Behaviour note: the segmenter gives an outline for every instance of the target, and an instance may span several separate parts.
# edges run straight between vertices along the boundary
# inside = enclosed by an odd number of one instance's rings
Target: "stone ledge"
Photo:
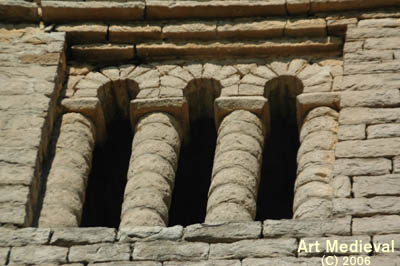
[[[36,3],[30,3],[25,1],[19,0],[2,0],[0,3],[0,12],[1,16],[0,21],[5,21],[22,22],[20,21],[29,22],[39,22],[38,9]]]

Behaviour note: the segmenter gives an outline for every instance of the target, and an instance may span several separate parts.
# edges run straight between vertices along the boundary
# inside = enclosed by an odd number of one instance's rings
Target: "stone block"
[[[350,197],[351,195],[351,181],[349,177],[345,176],[335,176],[331,182],[331,185],[333,189],[334,196],[336,197],[343,198]]]
[[[149,242],[137,242],[134,247],[133,252],[133,260],[144,260],[167,261],[186,261],[189,259],[197,261],[207,259],[209,251],[209,244],[203,243],[180,242],[166,241],[153,241]]]
[[[93,244],[95,245],[74,246],[70,248],[68,256],[68,262],[96,262],[119,261],[129,261],[131,253],[130,245],[126,244]]]
[[[393,173],[400,173],[400,156],[395,156],[393,159]]]
[[[400,175],[396,174],[389,174],[391,175],[375,176],[357,176],[353,177],[353,192],[355,197],[369,197],[382,195],[387,196],[391,195],[394,196],[400,195]]]
[[[339,142],[337,143],[335,155],[339,158],[347,158],[356,157],[360,158],[371,157],[376,157],[393,156],[400,155],[400,138],[387,138],[383,139],[377,139],[359,140],[355,140]]]
[[[37,246],[13,247],[10,256],[10,264],[39,264],[50,263],[59,264],[67,262],[67,258],[68,248],[51,246],[43,246],[39,245]]]
[[[98,20],[105,21],[115,21],[138,20],[143,19],[144,15],[145,3],[139,0],[138,1],[121,3],[122,2],[107,2],[103,1],[93,2],[84,2],[62,1],[43,1],[42,5],[42,13],[43,19],[46,23],[57,22],[80,21],[94,21]]]
[[[355,91],[341,92],[341,98],[340,105],[342,108],[347,107],[392,107],[400,105],[400,93],[398,89],[381,89],[379,90]]]
[[[295,20],[289,20],[285,28],[285,35],[288,36],[294,37],[313,36],[326,36],[327,32],[326,31],[326,23],[325,19],[299,19]]]
[[[134,23],[130,24],[126,23],[124,24],[110,25],[109,30],[109,38],[110,42],[115,43],[131,43],[143,40],[152,40],[161,39],[161,25],[156,24],[140,23]]]
[[[162,29],[162,38],[173,39],[180,39],[184,40],[191,39],[203,39],[207,40],[212,39],[216,39],[217,35],[217,26],[215,21],[204,22],[202,21],[191,21],[193,22],[188,22],[176,24],[169,24],[165,25]]]
[[[196,241],[212,243],[230,242],[234,242],[239,240],[248,239],[255,239],[260,238],[261,234],[261,229],[262,227],[260,222],[246,222],[242,223],[226,223],[204,224],[197,224],[191,225],[185,228],[184,239],[188,241]]]
[[[175,241],[181,239],[183,235],[183,226],[163,227],[157,227],[159,226],[149,227],[141,226],[137,227],[125,228],[123,227],[119,229],[118,234],[118,240],[121,242],[128,242],[145,241],[164,240],[168,240]]]
[[[31,224],[32,214],[32,210],[28,208],[28,212],[25,204],[7,203],[0,203],[0,223],[3,224],[12,224],[20,226],[27,226]]]
[[[361,218],[353,218],[352,229],[353,235],[361,235],[366,234],[371,235],[375,234],[379,235],[384,234],[396,234],[400,233],[400,216],[396,215],[388,215],[384,216],[377,216]]]
[[[340,85],[342,90],[375,90],[377,91],[383,89],[388,89],[386,90],[394,89],[398,89],[398,83],[400,79],[395,73],[380,73],[376,74],[364,74],[350,75],[344,76]]]
[[[181,262],[177,261],[165,262],[164,261],[163,266],[241,266],[241,264],[240,260],[207,260],[203,261],[183,261]]]
[[[96,263],[91,263],[87,265],[92,266],[113,266],[117,264],[117,265],[122,266],[162,266],[162,263],[160,262],[151,261],[147,261],[131,262],[133,261],[128,262],[118,261],[119,262],[114,262]],[[68,266],[72,266],[72,264],[68,264]]]
[[[296,239],[289,238],[287,239],[268,239],[248,240],[244,240],[232,243],[226,244],[211,244],[210,249],[209,258],[214,259],[242,259],[248,257],[268,257],[291,256],[295,256],[295,252],[297,251],[297,243]]]
[[[324,219],[325,218],[317,219],[306,219],[298,220],[294,219],[288,220],[265,220],[263,227],[263,234],[264,238],[291,237],[295,237],[318,236],[341,235],[350,235],[351,217],[349,216],[344,218]]]
[[[53,230],[53,234],[51,238],[50,244],[54,245],[63,246],[83,245],[90,244],[109,242],[114,242],[116,235],[115,229],[110,228],[96,227],[89,228],[56,228]]]
[[[338,135],[338,139],[341,140],[358,140],[365,139],[366,137],[366,125],[364,124],[360,124],[358,125],[343,125],[339,126]]]
[[[363,254],[367,255],[370,253],[363,250],[359,250],[355,251],[348,250],[350,246],[358,241],[365,244],[371,242],[370,236],[344,236],[346,237],[338,236],[333,237],[317,238],[301,238],[299,245],[299,249],[303,244],[307,248],[307,252],[300,251],[298,255],[300,257],[321,256],[326,254],[345,255],[343,256]],[[319,243],[318,250],[315,248],[310,248],[310,244]],[[339,248],[343,243],[346,249],[342,250]]]
[[[103,24],[85,23],[87,24],[67,24],[56,26],[56,30],[60,32],[66,32],[66,39],[69,45],[70,44],[95,43],[101,43],[106,41],[107,36],[108,26]]]
[[[38,6],[34,3],[30,3],[26,1],[18,0],[5,0],[0,2],[0,12],[2,15],[2,21],[8,21],[19,22],[23,21],[34,22],[39,22],[38,10]]]
[[[287,0],[287,9],[289,14],[303,14],[308,12],[310,8],[310,1],[308,0]]]
[[[394,124],[384,124],[372,125],[368,126],[367,131],[367,136],[369,139],[378,138],[385,138],[400,137],[400,124],[396,124],[392,123]]]
[[[217,27],[217,31],[218,37],[223,39],[228,38],[263,38],[282,37],[286,21],[282,20],[260,20],[238,19],[236,20],[222,21],[218,23]]]
[[[367,50],[371,49],[380,50],[393,50],[397,48],[400,43],[400,37],[389,37],[385,38],[370,38],[365,40],[364,45],[364,49]]]
[[[397,252],[400,250],[400,234],[390,234],[388,235],[379,235],[373,236],[372,241],[373,243],[380,244],[392,244],[392,241],[394,241],[394,251]],[[378,251],[375,251],[376,254],[380,254],[384,255],[385,251],[384,253],[381,249],[378,253]]]
[[[0,262],[2,265],[6,265],[7,260],[10,250],[10,248],[6,247],[8,248],[0,248]]]
[[[269,265],[290,266],[295,265],[302,266],[320,266],[321,264],[321,259],[319,258],[300,258],[286,257],[282,257],[280,258],[247,258],[242,261],[242,266],[262,266]]]
[[[378,124],[387,123],[400,122],[400,108],[376,108],[353,107],[349,108],[344,108],[340,111],[339,120],[340,124],[348,125],[351,124]]]
[[[350,215],[358,217],[377,215],[390,214],[396,214],[400,212],[400,203],[399,198],[395,197],[377,196],[379,197],[367,198],[341,198],[333,199],[333,214],[336,216]]]
[[[87,62],[98,62],[100,58],[102,62],[103,61],[110,61],[114,62],[119,61],[130,60],[134,58],[134,51],[131,45],[125,45],[121,44],[117,45],[105,44],[107,45],[97,44],[82,44],[80,45],[72,45],[70,49],[72,59],[79,61],[83,60]]]
[[[32,228],[25,228],[16,230],[12,229],[0,228],[0,246],[12,246],[14,247],[32,245],[43,245],[47,244],[50,236],[50,229]]]
[[[253,17],[271,15],[286,15],[285,0],[270,0],[265,2],[243,1],[239,2],[235,1],[222,2],[204,1],[195,2],[191,1],[181,1],[177,2],[169,1],[151,0],[146,2],[147,19],[180,19],[187,18],[194,19],[192,18],[228,17]]]
[[[344,67],[344,71],[347,75],[360,74],[370,74],[387,73],[391,73],[400,71],[400,63],[399,65],[400,60],[392,60],[383,62],[377,61],[375,61],[367,63],[351,64],[345,64]]]

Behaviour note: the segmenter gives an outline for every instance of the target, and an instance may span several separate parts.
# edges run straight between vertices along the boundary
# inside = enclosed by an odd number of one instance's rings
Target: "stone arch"
[[[327,79],[327,73],[318,73],[318,69],[323,72],[328,70],[313,63],[290,75],[285,73],[269,80],[265,85],[264,96],[269,100],[270,114],[269,134],[267,138],[264,152],[263,165],[263,171],[261,179],[260,190],[271,185],[267,168],[275,163],[269,164],[269,160],[274,160],[282,147],[278,145],[272,155],[268,155],[270,147],[276,144],[276,134],[277,121],[285,121],[289,116],[289,130],[281,130],[280,137],[291,131],[293,141],[297,139],[297,147],[292,151],[291,162],[292,167],[286,167],[296,179],[287,178],[289,185],[286,197],[293,199],[285,208],[291,208],[293,212],[292,216],[279,217],[273,216],[268,218],[306,218],[329,217],[331,213],[331,200],[333,196],[333,190],[330,182],[332,169],[335,157],[334,151],[337,140],[337,132],[338,122],[336,110],[340,99],[337,94],[327,91],[330,85],[331,80]],[[259,193],[258,206],[264,201],[269,203],[277,197],[265,198],[268,193]],[[320,127],[315,123],[321,123],[328,128]],[[262,214],[258,214],[258,219],[265,219]],[[275,187],[269,194],[278,191]],[[280,118],[276,118],[276,114],[280,114]],[[318,83],[322,88],[317,88]],[[274,180],[278,176],[272,176]],[[280,158],[279,162],[285,161]],[[282,210],[282,206],[277,209]]]

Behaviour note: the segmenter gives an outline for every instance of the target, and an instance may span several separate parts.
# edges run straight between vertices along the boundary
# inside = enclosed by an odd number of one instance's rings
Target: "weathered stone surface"
[[[361,124],[359,125],[345,125],[339,126],[338,135],[338,139],[341,140],[354,140],[365,139],[366,137],[366,126],[365,124]]]
[[[373,236],[373,243],[379,244],[392,244],[392,241],[394,241],[394,248],[395,252],[400,250],[400,235],[398,234],[390,234],[388,235],[381,235]],[[383,254],[385,253],[381,250],[378,252],[376,251],[377,254]]]
[[[272,20],[274,21],[266,20],[256,21],[252,19],[239,19],[241,20],[226,21],[218,23],[217,30],[218,37],[223,38],[235,38],[239,37],[246,38],[254,38],[277,37],[282,37],[284,29],[286,22],[282,20]]]
[[[89,23],[91,24],[77,25],[79,24],[72,24],[60,25],[56,27],[56,30],[60,32],[66,32],[66,37],[69,44],[84,43],[105,42],[107,37],[107,32],[108,28],[106,25]]]
[[[161,39],[161,26],[156,24],[132,23],[133,24],[127,23],[122,24],[124,25],[110,25],[109,30],[109,38],[111,42],[116,43],[130,43],[145,39]]]
[[[387,107],[398,106],[400,102],[400,93],[398,89],[394,90],[390,89],[381,89],[379,90],[353,91],[349,92],[345,92],[341,93],[341,101],[340,103],[341,107]]]
[[[391,160],[384,158],[366,158],[362,159],[354,158],[352,159],[337,159],[334,164],[334,173],[336,174],[352,176],[357,175],[381,175],[390,173],[392,169],[392,165]]]
[[[163,265],[166,266],[241,266],[241,264],[240,260],[208,260],[204,261],[184,261],[180,262],[178,261],[164,262]]]
[[[367,131],[367,135],[369,139],[376,138],[383,138],[400,137],[400,124],[380,124],[376,125],[372,125],[368,126]]]
[[[301,20],[289,20],[285,28],[285,35],[290,36],[298,37],[301,36],[322,36],[326,35],[326,23],[325,19],[311,19],[303,20],[299,19]]]
[[[331,185],[333,189],[334,196],[336,197],[343,198],[350,197],[351,195],[351,181],[349,177],[345,176],[335,176],[331,182]]]
[[[184,239],[188,241],[197,241],[213,243],[220,242],[232,242],[245,239],[253,239],[260,238],[261,234],[261,222],[247,222],[245,223],[226,223],[204,224],[197,224],[191,225],[185,228]]]
[[[143,227],[145,226],[126,228],[120,228],[118,232],[118,240],[121,242],[131,242],[142,241],[165,240],[178,240],[182,238],[183,234],[183,227],[178,225],[171,227],[156,227],[158,226],[150,227]]]
[[[330,116],[326,115],[327,116],[319,116],[304,122],[301,128],[300,135],[300,142],[302,142],[303,141],[305,137],[314,132],[320,131],[323,130],[328,130],[337,133],[338,129],[338,123],[336,119]]]
[[[176,261],[199,260],[203,260],[207,258],[209,251],[209,244],[203,243],[180,242],[166,241],[153,241],[149,242],[139,242],[135,244],[133,252],[133,260],[144,260],[167,261]]]
[[[115,239],[116,233],[114,229],[110,228],[96,227],[91,228],[55,228],[52,235],[51,239],[50,244],[54,245],[63,246],[68,246],[79,245],[92,244],[104,242],[113,242]]]
[[[351,215],[359,217],[366,216],[382,214],[395,214],[399,213],[400,209],[400,203],[397,197],[389,197],[377,196],[379,197],[367,198],[341,198],[333,199],[333,211],[334,215]]]
[[[0,246],[11,246],[18,247],[16,246],[37,245],[43,245],[48,243],[50,235],[50,229],[27,228],[15,230],[12,229],[0,228]]]
[[[216,22],[211,22],[194,21],[192,22],[180,23],[176,25],[172,24],[167,25],[162,28],[162,38],[177,39],[216,39],[217,29]]]
[[[95,244],[93,245],[75,246],[71,247],[69,251],[68,258],[69,262],[96,262],[119,261],[129,261],[130,256],[131,252],[129,244]]]
[[[393,158],[393,173],[400,173],[400,156],[397,156]]]
[[[210,249],[209,258],[214,259],[240,259],[248,257],[267,257],[290,256],[294,256],[297,249],[297,243],[296,239],[270,239],[248,240],[244,240],[233,243],[227,244],[211,244]]]
[[[370,236],[333,236],[335,237],[315,238],[302,238],[300,241],[306,245],[306,247],[310,247],[310,244],[316,243],[320,243],[318,250],[311,248],[307,250],[307,252],[302,251],[298,253],[299,257],[305,257],[323,255],[327,254],[346,255],[352,255],[363,254],[367,255],[370,253],[363,250],[354,252],[350,251],[343,251],[338,248],[333,252],[328,252],[327,247],[332,248],[332,247],[336,241],[339,247],[342,243],[348,247],[356,241],[360,241],[362,243],[367,243],[371,242]]]
[[[115,262],[97,263],[91,263],[87,265],[94,266],[113,266],[117,264],[120,266],[162,266],[162,263],[160,262],[146,261],[135,261],[137,262],[129,261],[131,262],[117,261],[119,262]],[[67,265],[71,265],[73,264],[69,264]],[[80,263],[79,265],[81,265]]]
[[[38,245],[40,246],[36,246],[18,247],[12,248],[10,255],[10,263],[21,264],[35,264],[54,263],[58,263],[58,264],[67,262],[67,258],[68,248],[59,247],[51,246],[42,246]]]
[[[11,248],[0,248],[0,263],[4,265],[6,265],[6,263],[10,249]]]
[[[145,7],[144,2],[140,1],[122,3],[116,2],[106,2],[104,1],[83,3],[85,2],[61,1],[43,1],[42,5],[43,19],[48,23],[52,22],[75,21],[91,21],[99,19],[106,21],[119,21],[136,19],[142,19],[144,15],[144,9]]]
[[[303,219],[322,218],[326,218],[331,217],[332,213],[332,203],[330,199],[315,198],[311,198],[305,202],[298,207],[294,213],[293,216],[294,219]]]
[[[351,223],[351,218],[349,215],[348,217],[331,219],[323,219],[285,220],[265,220],[263,227],[263,236],[266,238],[289,237],[321,236],[338,235],[350,235]]]
[[[396,174],[390,174],[392,175],[376,176],[357,176],[353,177],[353,192],[355,197],[369,197],[382,195],[385,196],[393,195],[395,196],[400,195],[400,175]]]
[[[387,138],[383,139],[358,140],[350,141],[345,141],[337,143],[336,149],[335,153],[337,157],[342,158],[359,157],[373,157],[394,156],[400,154],[400,138]]]
[[[353,218],[352,229],[353,235],[359,235],[366,234],[370,235],[375,234],[391,234],[395,233],[395,234],[400,232],[400,216],[396,215],[388,215],[384,216],[378,216],[363,218]]]
[[[339,88],[342,90],[350,91],[369,90],[394,89],[398,89],[398,83],[400,78],[396,74],[390,73],[380,73],[376,74],[369,74],[347,75],[342,77]]]
[[[242,261],[242,266],[261,266],[270,265],[289,266],[295,265],[302,266],[320,266],[321,262],[320,258],[299,258],[287,257],[284,257],[280,258],[247,258]]]

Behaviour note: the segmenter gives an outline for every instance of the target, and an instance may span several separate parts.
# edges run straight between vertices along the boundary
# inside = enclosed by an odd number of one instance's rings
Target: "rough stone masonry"
[[[90,265],[195,266],[320,265],[324,255],[335,255],[344,266],[346,258],[363,266],[368,258],[370,265],[400,266],[400,4],[399,0],[307,0],[207,1],[119,0],[112,1],[72,0],[0,0],[0,265]],[[273,100],[275,96],[292,100],[299,139],[292,219],[256,220],[257,204],[264,149],[271,136]],[[80,227],[93,163],[93,151],[107,141],[109,124],[118,117],[130,121],[134,136],[122,206],[121,222],[118,228],[96,227]],[[190,140],[190,122],[201,115],[214,120],[217,137],[209,189],[204,223],[168,226],[169,213],[181,148]],[[371,252],[344,250],[327,253],[327,247],[308,252],[300,252],[302,246],[336,240],[345,245],[362,242],[374,247]],[[375,247],[384,243],[394,243],[388,253]]]

